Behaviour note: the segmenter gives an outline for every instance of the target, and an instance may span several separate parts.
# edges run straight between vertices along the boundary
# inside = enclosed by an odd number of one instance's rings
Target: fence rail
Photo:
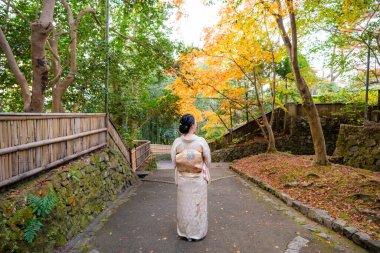
[[[111,146],[117,148],[122,154],[125,160],[130,164],[134,171],[141,168],[146,160],[150,157],[150,141],[142,140],[135,141],[135,146],[131,151],[125,143],[111,120],[102,113],[89,114],[81,113],[52,113],[48,114],[32,113],[0,113],[0,187],[14,183],[22,179],[33,175],[42,171],[59,165],[96,150],[105,146]]]
[[[154,144],[151,144],[151,153],[155,155],[168,154],[172,153],[171,152],[171,145]]]
[[[108,138],[108,145],[114,146],[119,149],[122,154],[127,162],[131,165],[131,152],[130,150],[121,137],[119,133],[111,120],[109,118],[107,128],[108,126],[108,133],[110,138]]]
[[[0,187],[10,184],[22,179],[58,165],[93,151],[107,145],[107,129],[105,123],[105,114],[60,114],[54,113],[50,114],[20,113],[15,114],[9,113],[0,113]]]
[[[135,148],[133,148],[131,152],[132,156],[132,165],[134,170],[138,170],[150,156],[151,150],[150,144],[151,145],[150,141],[146,140],[138,140],[136,141],[135,142]]]

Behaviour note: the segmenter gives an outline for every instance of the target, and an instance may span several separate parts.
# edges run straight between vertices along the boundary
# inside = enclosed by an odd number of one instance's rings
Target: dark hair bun
[[[189,127],[186,125],[182,125],[182,123],[179,127],[179,131],[184,134],[188,133],[189,131]]]
[[[189,132],[190,128],[194,123],[195,125],[195,119],[193,115],[189,114],[186,114],[181,117],[180,122],[179,131],[183,134],[187,134]]]

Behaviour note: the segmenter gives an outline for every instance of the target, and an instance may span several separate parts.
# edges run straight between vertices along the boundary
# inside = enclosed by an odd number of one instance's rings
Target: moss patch
[[[107,149],[82,158],[67,165],[55,169],[44,175],[27,182],[19,184],[0,195],[0,252],[51,252],[57,247],[62,246],[69,240],[84,229],[96,216],[106,208],[106,203],[115,199],[118,194],[135,182],[136,178],[130,167],[126,164],[117,150]],[[49,215],[44,217],[43,225],[32,243],[27,243],[24,239],[23,229],[32,216],[32,210],[27,204],[27,197],[30,192],[42,198],[51,192],[53,192],[57,200],[57,204]]]

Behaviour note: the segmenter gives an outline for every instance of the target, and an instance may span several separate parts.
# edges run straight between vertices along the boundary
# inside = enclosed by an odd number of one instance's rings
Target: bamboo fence
[[[118,149],[122,154],[126,162],[128,162],[134,170],[141,168],[144,163],[150,156],[150,141],[135,141],[135,146],[131,151],[125,143],[112,122],[104,113],[87,114],[83,113],[51,113],[47,114],[27,113],[0,113],[0,187],[11,184],[40,172],[57,166],[94,151],[105,146],[111,146]]]
[[[80,113],[76,114],[59,114],[53,113],[49,114],[13,113],[0,113],[0,187],[10,184],[50,168],[54,167],[100,148],[107,145],[107,131],[105,114],[84,114]]]

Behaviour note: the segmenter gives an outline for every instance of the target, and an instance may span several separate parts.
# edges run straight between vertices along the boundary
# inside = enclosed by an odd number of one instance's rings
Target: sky
[[[218,12],[222,5],[221,3],[216,1],[214,5],[205,6],[203,3],[204,0],[186,0],[183,9],[185,14],[180,20],[176,20],[176,16],[174,12],[168,24],[173,29],[171,37],[175,40],[184,42],[188,46],[203,47],[203,40],[202,42],[204,28],[209,27],[216,25],[219,20]],[[314,55],[313,59],[309,59],[311,64],[314,69],[318,70],[316,74],[320,77],[324,76],[323,69],[323,62],[320,61],[320,57]]]
[[[188,46],[192,45],[195,46],[200,47],[204,44],[202,43],[203,29],[215,25],[216,25],[219,19],[218,14],[221,4],[216,2],[214,5],[206,6],[203,4],[203,0],[186,0],[183,7],[185,15],[179,20],[176,20],[175,15],[169,20],[169,24],[173,29],[173,33],[172,38],[177,40],[182,41]]]
[[[180,20],[176,20],[176,16],[174,12],[172,16],[168,23],[168,25],[173,29],[172,33],[171,38],[175,40],[184,42],[188,46],[202,47],[203,43],[202,41],[204,28],[209,27],[216,25],[219,20],[218,13],[223,4],[215,0],[215,4],[207,6],[202,2],[205,0],[185,0],[185,4],[183,5],[183,9],[185,14]],[[328,72],[328,70],[323,68],[323,57],[317,54],[311,55],[309,54],[308,60],[314,70],[316,70],[317,76],[324,77]],[[319,34],[318,37],[322,37]]]

